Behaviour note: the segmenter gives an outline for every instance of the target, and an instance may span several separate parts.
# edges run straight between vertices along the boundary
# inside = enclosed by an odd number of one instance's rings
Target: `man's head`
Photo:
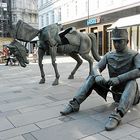
[[[126,46],[127,48],[128,38],[128,34],[127,29],[118,29],[116,26],[116,28],[112,30],[112,33],[111,38],[113,41],[114,46],[117,52],[121,52],[121,51],[125,50]]]

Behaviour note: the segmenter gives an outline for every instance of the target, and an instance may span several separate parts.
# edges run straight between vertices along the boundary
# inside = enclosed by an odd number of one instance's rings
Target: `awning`
[[[108,30],[111,30],[116,27],[121,28],[123,28],[133,26],[140,25],[140,14],[132,16],[131,16],[118,19],[116,22],[112,24],[113,25],[109,27]]]

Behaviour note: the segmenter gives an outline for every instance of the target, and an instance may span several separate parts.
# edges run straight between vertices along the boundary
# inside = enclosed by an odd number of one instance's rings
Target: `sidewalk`
[[[40,79],[40,73],[39,68],[37,63],[31,63],[25,68],[18,66],[4,66],[4,64],[0,64],[0,131],[0,140],[140,140],[140,105],[133,107],[122,120],[121,124],[116,130],[109,132],[105,131],[104,126],[105,122],[106,122],[111,111],[114,109],[115,105],[113,102],[111,94],[108,94],[107,101],[109,102],[106,102],[93,91],[89,98],[82,104],[79,112],[66,116],[61,116],[59,112],[63,109],[70,99],[74,96],[81,85],[87,76],[89,72],[88,63],[84,61],[80,68],[77,72],[74,80],[66,79],[69,75],[76,63],[73,59],[65,56],[63,57],[59,56],[61,57],[57,57],[58,69],[60,73],[60,84],[56,86],[51,85],[55,78],[53,67],[51,63],[50,57],[46,57],[44,61],[44,68],[46,75],[46,83],[41,85],[38,83]],[[107,78],[106,71],[102,74]],[[138,81],[140,85],[140,78]]]

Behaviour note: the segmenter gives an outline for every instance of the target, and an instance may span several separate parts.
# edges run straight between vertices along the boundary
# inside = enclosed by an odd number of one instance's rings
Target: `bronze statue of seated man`
[[[140,94],[136,80],[136,79],[140,77],[140,54],[134,50],[130,50],[127,46],[128,40],[128,33],[126,29],[120,29],[116,28],[112,30],[112,38],[115,49],[114,51],[106,53],[104,56],[93,69],[93,75],[90,75],[78,91],[76,96],[72,99],[64,110],[60,112],[63,115],[67,115],[73,112],[78,112],[80,107],[80,104],[91,94],[92,90],[94,90],[101,96],[106,100],[106,98],[107,94],[111,87],[111,89],[113,96],[114,101],[119,103],[118,104],[117,108],[110,114],[109,119],[105,126],[106,131],[110,131],[114,129],[118,126],[120,122],[122,117],[125,115],[132,105],[135,105],[139,103],[140,95]],[[107,66],[109,74],[109,80],[105,80],[101,73],[106,67]]]

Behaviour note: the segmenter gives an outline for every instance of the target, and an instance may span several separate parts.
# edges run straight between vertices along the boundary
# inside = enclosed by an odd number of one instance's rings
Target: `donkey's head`
[[[29,61],[27,59],[28,50],[20,43],[17,41],[15,40],[7,46],[12,54],[14,54],[14,55],[17,59],[22,67],[26,67],[26,64],[29,64]]]

